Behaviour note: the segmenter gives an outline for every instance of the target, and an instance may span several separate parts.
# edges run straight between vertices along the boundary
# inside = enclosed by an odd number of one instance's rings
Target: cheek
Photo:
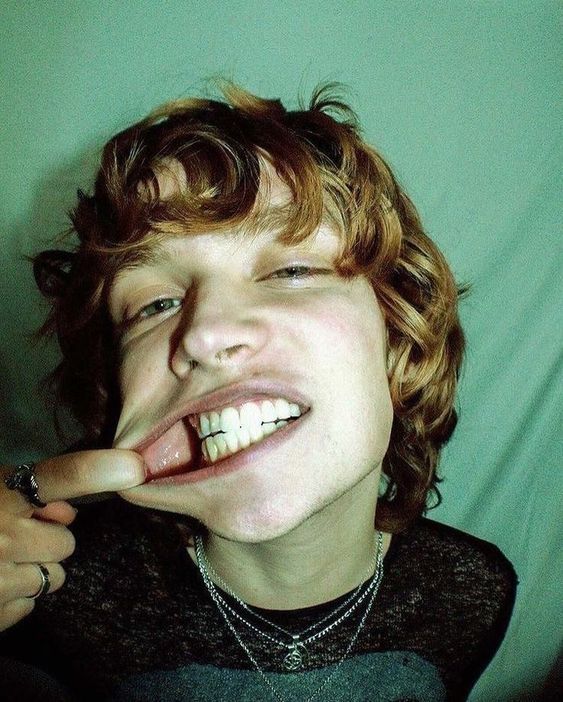
[[[138,344],[135,348],[131,348],[123,355],[119,372],[119,380],[122,399],[124,403],[131,399],[135,402],[150,397],[152,393],[160,383],[163,371],[163,353],[153,344]]]
[[[387,447],[393,419],[393,410],[387,374],[385,322],[375,297],[369,290],[359,299],[334,299],[331,305],[323,306],[316,315],[317,325],[313,335],[318,353],[319,363],[317,367],[321,373],[330,378],[331,405],[338,415],[340,424],[350,435],[367,437],[379,455],[382,449]]]
[[[330,343],[337,348],[343,348],[353,345],[354,338],[358,335],[357,314],[346,298],[338,295],[333,295],[317,299],[308,299],[301,305],[283,309],[282,315],[286,326],[290,334],[307,341],[307,345],[323,345],[316,343],[323,339],[325,344],[330,338]]]
[[[359,302],[354,299],[335,297],[309,310],[305,317],[295,316],[294,328],[298,327],[302,319],[302,334],[315,343],[320,354],[342,362],[346,361],[346,368],[373,378],[375,373],[377,382],[383,380],[387,385],[386,366],[386,334],[383,318],[374,296],[369,295]]]

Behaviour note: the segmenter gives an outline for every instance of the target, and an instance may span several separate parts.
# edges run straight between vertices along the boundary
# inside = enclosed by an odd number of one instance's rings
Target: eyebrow
[[[140,268],[157,266],[161,264],[169,263],[174,257],[174,253],[164,248],[161,244],[157,243],[135,251],[131,254],[129,259],[126,258],[125,262],[119,266],[115,277],[118,277],[123,272],[136,270]]]

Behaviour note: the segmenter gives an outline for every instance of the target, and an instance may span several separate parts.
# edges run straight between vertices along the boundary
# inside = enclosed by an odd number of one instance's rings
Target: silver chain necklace
[[[250,650],[236,630],[228,612],[257,633],[289,651],[285,656],[283,666],[287,671],[299,671],[308,659],[307,645],[327,634],[356,610],[361,603],[371,593],[367,606],[356,630],[334,669],[323,682],[304,702],[310,702],[325,689],[349,654],[359,635],[371,610],[383,576],[383,535],[379,531],[375,555],[375,570],[370,583],[361,596],[357,597],[364,583],[361,583],[348,599],[331,613],[298,634],[291,633],[253,611],[228,588],[224,588],[244,609],[274,628],[292,638],[291,644],[285,643],[262,631],[246,620],[227,603],[214,586],[209,573],[210,567],[206,558],[202,539],[200,535],[195,536],[195,545],[196,561],[206,587],[228,627],[267,686],[275,699],[279,702],[286,702],[284,697],[278,692],[258,663]],[[356,598],[347,611],[326,627],[302,640],[301,638],[306,632],[316,628],[333,616]],[[216,577],[223,586],[223,581]],[[211,569],[215,577],[215,572]]]
[[[289,671],[298,671],[305,665],[308,657],[307,645],[327,634],[354,612],[361,603],[370,593],[376,582],[373,578],[363,594],[359,594],[364,585],[363,580],[347,599],[324,617],[297,634],[292,633],[256,612],[240,599],[217,574],[209,563],[206,556],[202,538],[198,535],[195,542],[196,557],[201,572],[208,589],[217,599],[225,610],[259,635],[269,640],[288,651],[283,662],[284,668]],[[278,630],[290,639],[290,643],[283,642],[255,626],[232,608],[216,589],[213,580],[223,588],[244,610],[270,627]],[[378,555],[382,547],[382,536],[380,533],[368,573],[377,571],[377,565]],[[305,634],[318,628],[331,618],[333,622],[323,629],[304,638]],[[348,608],[341,616],[335,619],[336,615],[345,608]]]

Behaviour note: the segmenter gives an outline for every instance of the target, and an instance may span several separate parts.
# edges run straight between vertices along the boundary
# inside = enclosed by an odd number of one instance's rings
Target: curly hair
[[[92,195],[78,191],[78,202],[71,214],[73,251],[44,251],[33,260],[37,283],[52,305],[41,334],[57,334],[63,359],[51,377],[57,402],[70,408],[84,429],[84,441],[91,446],[110,445],[119,412],[116,342],[107,304],[109,289],[118,270],[142,260],[156,243],[168,236],[243,226],[248,230],[276,226],[283,243],[300,242],[315,232],[327,220],[341,232],[342,246],[335,266],[342,276],[364,275],[370,280],[383,312],[387,332],[388,376],[394,414],[390,445],[383,463],[384,485],[378,503],[375,525],[388,531],[398,532],[440,498],[436,469],[440,450],[453,432],[457,419],[453,401],[465,344],[457,313],[459,290],[443,255],[423,231],[417,211],[380,155],[363,140],[355,113],[336,95],[334,84],[319,87],[307,107],[288,111],[279,100],[259,98],[229,82],[222,85],[223,99],[181,99],[161,106],[144,119],[116,135],[106,144]],[[260,173],[266,161],[291,191],[291,201],[278,212],[262,204]],[[173,162],[182,166],[182,185],[171,195],[159,193],[159,175]]]

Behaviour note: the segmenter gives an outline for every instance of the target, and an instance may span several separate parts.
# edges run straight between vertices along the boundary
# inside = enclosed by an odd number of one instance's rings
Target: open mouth
[[[148,447],[141,451],[148,470],[148,480],[190,472],[216,463],[261,442],[272,434],[297,420],[308,410],[283,398],[275,398],[261,401],[245,403],[239,406],[230,406],[196,415],[185,417],[178,421]]]

